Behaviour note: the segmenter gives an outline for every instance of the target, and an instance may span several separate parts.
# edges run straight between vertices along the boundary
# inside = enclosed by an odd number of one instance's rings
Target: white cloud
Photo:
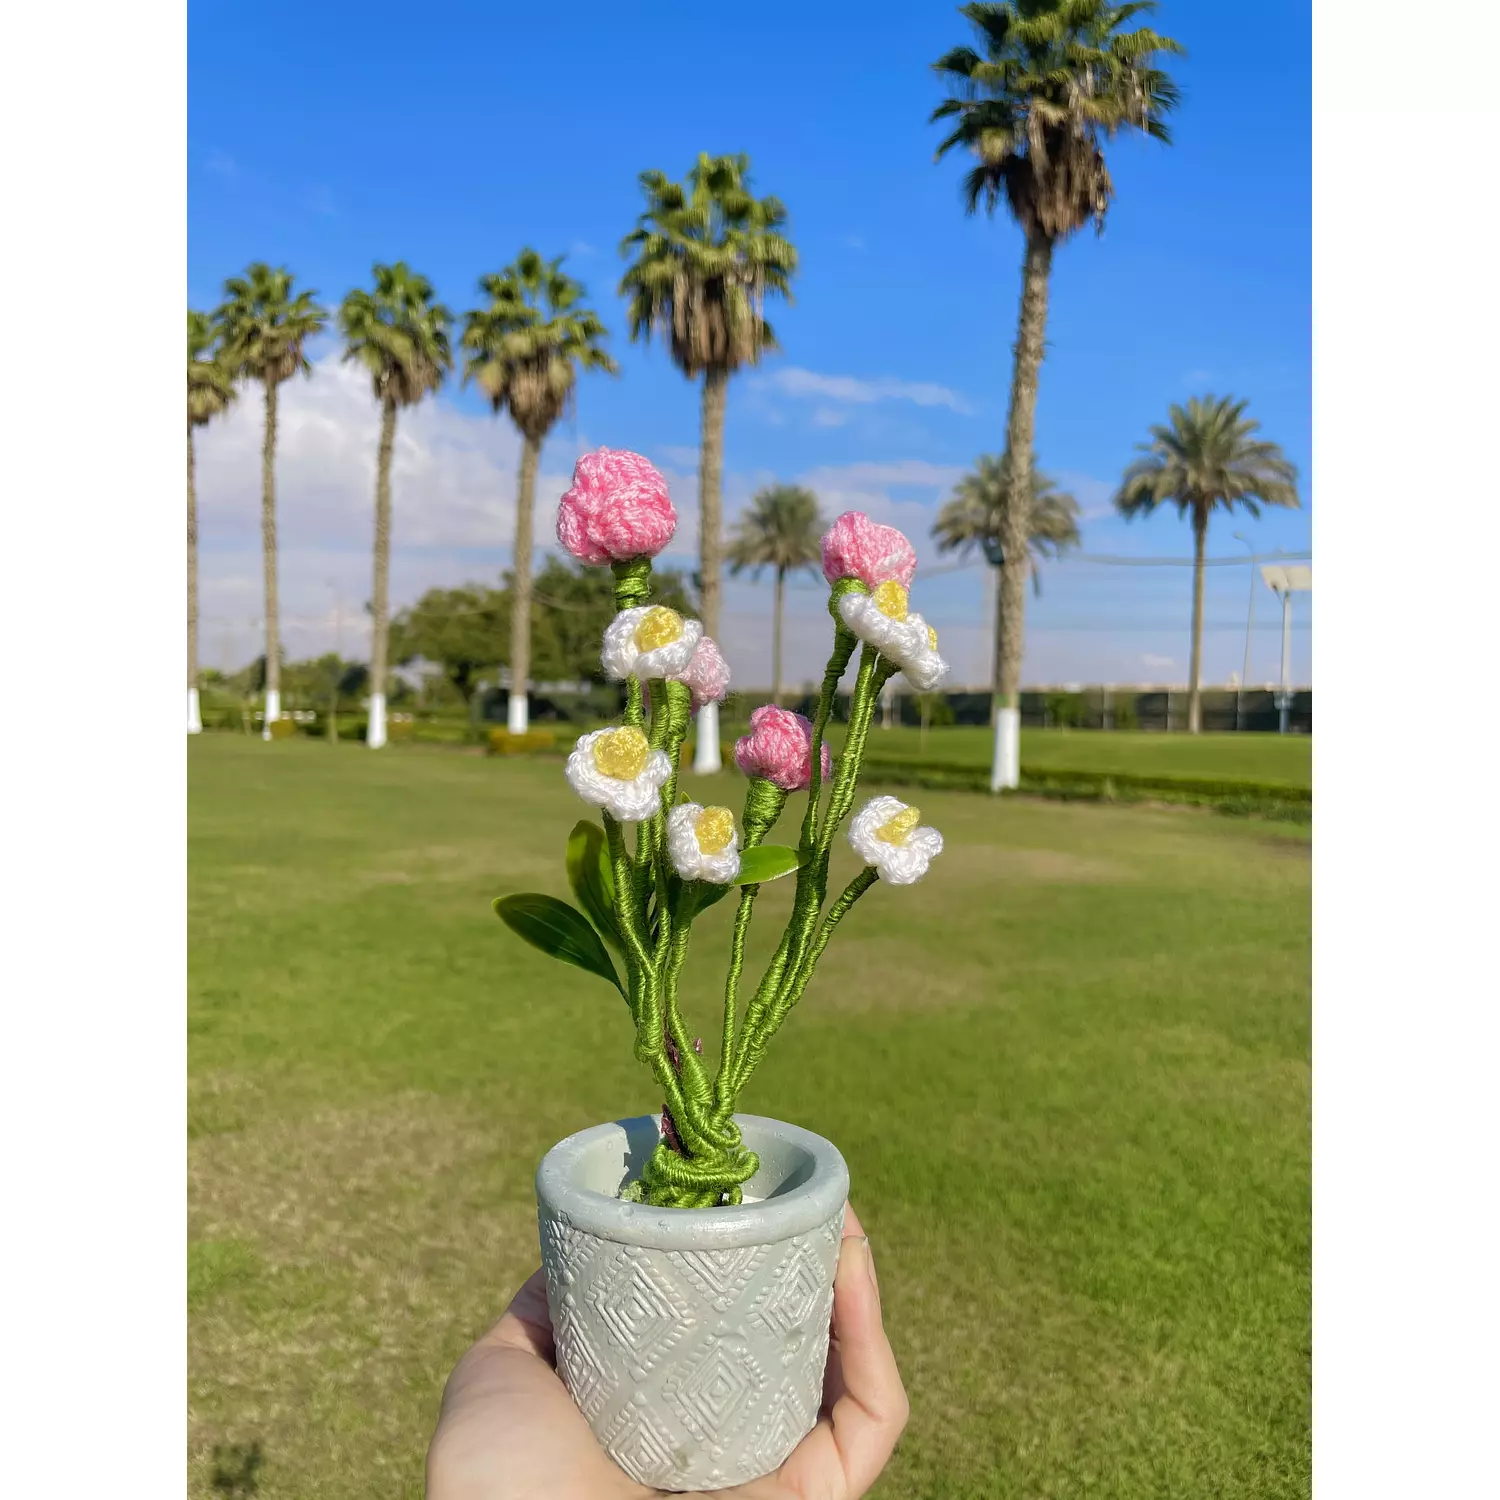
[[[843,243],[846,247],[856,251],[864,251],[866,247],[866,241],[860,234],[849,234],[844,237]]]
[[[277,477],[280,607],[285,648],[296,659],[340,646],[346,656],[367,651],[377,411],[366,377],[331,353],[316,359],[313,376],[280,387]],[[393,472],[392,605],[398,608],[431,587],[494,579],[509,565],[519,439],[508,419],[464,411],[442,396],[400,414]],[[211,664],[241,665],[261,649],[260,453],[264,410],[259,387],[250,386],[225,420],[199,432],[197,439],[203,660]],[[792,475],[756,468],[725,473],[725,522],[730,525],[757,489],[779,477],[813,487],[828,518],[855,508],[907,532],[925,563],[937,559],[928,535],[934,511],[963,470],[918,459],[817,466]],[[743,580],[729,585],[724,626],[726,650],[742,679],[761,686],[769,679],[769,591]],[[663,560],[672,567],[692,568],[697,556],[697,448],[684,445],[654,449],[678,510],[680,526]],[[825,596],[808,579],[789,605],[787,652],[789,681],[798,680],[827,654]],[[573,457],[594,442],[563,427],[545,451],[535,520],[539,553],[552,543],[557,500],[569,482]]]
[[[591,258],[599,253],[596,247],[589,243],[578,239],[569,246],[569,253],[578,258]]]
[[[847,413],[831,407],[818,407],[812,415],[812,426],[823,428],[834,428],[842,426],[848,422],[849,418]]]
[[[212,174],[231,180],[240,174],[236,161],[227,153],[217,149],[209,152],[203,162],[204,170]]]
[[[366,376],[329,353],[315,362],[311,379],[299,378],[280,386],[276,472],[280,603],[288,649],[294,656],[332,646],[333,592],[345,601],[345,653],[364,648],[363,603],[369,598],[378,412]],[[462,411],[441,397],[400,413],[393,466],[392,603],[396,608],[433,586],[495,576],[509,561],[519,438],[507,418]],[[244,388],[229,417],[196,434],[204,656],[210,663],[221,660],[223,635],[231,637],[231,660],[242,661],[253,652],[251,621],[261,614],[260,459],[264,414],[261,389]],[[548,447],[538,484],[536,536],[543,547],[553,535],[557,500],[569,482],[574,448],[565,429]]]
[[[827,375],[797,367],[787,367],[764,377],[764,384],[782,394],[793,397],[816,397],[824,400],[862,405],[888,401],[906,401],[922,407],[945,407],[961,414],[970,414],[973,408],[961,394],[949,388],[935,383],[905,381],[890,377],[872,379],[843,375]]]

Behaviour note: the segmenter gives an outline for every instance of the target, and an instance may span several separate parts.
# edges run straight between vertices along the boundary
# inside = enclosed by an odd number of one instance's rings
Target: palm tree
[[[507,408],[523,439],[517,488],[511,620],[509,730],[523,734],[528,726],[527,688],[530,672],[533,516],[540,452],[548,432],[572,403],[579,369],[617,372],[616,362],[600,345],[608,333],[594,312],[580,305],[586,289],[561,270],[562,257],[546,262],[534,249],[524,248],[514,263],[497,274],[483,276],[479,284],[490,305],[467,312],[461,342],[465,351],[464,382],[472,379],[489,399],[496,414]]]
[[[620,248],[632,260],[619,289],[628,300],[631,339],[662,338],[681,372],[690,380],[703,375],[699,476],[701,613],[706,633],[718,636],[720,608],[722,454],[728,378],[778,345],[762,311],[765,297],[775,293],[790,298],[789,281],[797,266],[797,253],[783,232],[788,215],[776,197],[755,198],[750,190],[748,156],[700,156],[682,185],[654,170],[640,175],[648,206]],[[717,705],[709,704],[700,711],[694,767],[701,772],[719,770]]]
[[[224,360],[236,378],[261,381],[264,389],[265,421],[262,453],[262,529],[265,600],[266,664],[264,738],[271,739],[271,725],[280,716],[280,652],[278,614],[275,497],[274,473],[279,385],[299,372],[311,373],[304,344],[326,327],[326,312],[315,304],[312,290],[293,294],[293,273],[256,261],[242,275],[225,281],[225,300],[214,314]]]
[[[758,491],[730,539],[727,555],[731,573],[736,576],[748,568],[757,579],[763,566],[773,567],[775,579],[773,617],[771,702],[779,705],[782,676],[782,632],[786,575],[803,568],[816,569],[820,562],[820,538],[826,526],[820,513],[816,495],[804,487],[775,484]]]
[[[1040,364],[1043,356],[1051,259],[1056,245],[1093,220],[1101,230],[1113,190],[1102,148],[1104,141],[1130,129],[1167,143],[1165,117],[1179,101],[1175,83],[1152,64],[1159,53],[1181,54],[1181,45],[1146,28],[1121,30],[1130,19],[1155,9],[1150,0],[1114,5],[1105,0],[1005,0],[963,6],[961,12],[973,25],[979,48],[955,47],[932,66],[953,93],[933,112],[932,120],[954,118],[954,128],[938,147],[937,158],[960,146],[978,158],[962,184],[967,213],[983,205],[992,216],[1002,198],[1025,238],[1018,336],[1014,351],[1006,445],[1012,459],[1012,502],[1006,513],[1005,554],[1016,563],[1002,570],[1000,586],[1002,707],[997,717],[994,786],[1014,786],[1018,780],[1019,690],[1023,643],[1029,480]]]
[[[1137,445],[1143,455],[1127,469],[1113,503],[1126,518],[1150,514],[1162,503],[1175,503],[1180,517],[1191,517],[1194,540],[1194,580],[1190,669],[1189,732],[1198,733],[1201,727],[1200,679],[1205,546],[1210,515],[1215,508],[1231,509],[1238,503],[1258,518],[1261,506],[1300,507],[1296,486],[1297,470],[1276,444],[1256,438],[1260,423],[1243,417],[1247,402],[1209,395],[1169,409],[1169,424],[1152,426],[1150,442]]]
[[[194,427],[204,425],[227,409],[236,394],[231,376],[215,348],[215,331],[209,315],[189,309],[187,315],[187,559],[188,581],[188,640],[187,645],[188,733],[201,732],[198,681],[198,586]]]
[[[435,300],[431,283],[401,263],[373,266],[374,290],[355,289],[348,294],[339,310],[339,325],[347,343],[343,359],[359,363],[370,373],[373,392],[382,409],[377,458],[371,660],[371,699],[366,744],[377,749],[386,743],[385,701],[389,614],[388,592],[391,507],[391,468],[398,409],[414,405],[439,387],[453,363],[448,332],[452,314]]]
[[[977,547],[996,570],[1003,573],[1006,514],[1010,491],[1009,455],[981,455],[972,471],[958,482],[951,498],[942,508],[932,528],[940,552],[956,552],[964,556]],[[1078,503],[1072,495],[1058,488],[1054,480],[1035,466],[1035,456],[1028,467],[1027,546],[1026,568],[1030,571],[1034,592],[1040,594],[1040,560],[1056,557],[1080,544]],[[997,587],[992,683],[992,725],[996,723],[1003,700],[1004,616]]]

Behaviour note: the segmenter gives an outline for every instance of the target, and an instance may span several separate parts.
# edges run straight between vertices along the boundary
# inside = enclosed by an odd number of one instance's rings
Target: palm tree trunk
[[[720,619],[721,526],[722,460],[728,377],[724,371],[705,371],[701,414],[699,499],[701,598],[700,613],[706,634],[718,639]],[[718,705],[710,702],[699,711],[693,769],[699,773],[717,772],[721,767],[718,732]]]
[[[198,578],[196,493],[195,484],[195,455],[192,426],[189,422],[187,429],[187,655],[188,734],[201,733],[201,722],[198,683]]]
[[[371,700],[366,742],[369,748],[381,748],[386,742],[386,694],[389,606],[388,594],[391,512],[391,470],[397,415],[396,402],[388,395],[383,403],[377,462],[372,610],[371,675]]]
[[[271,725],[280,715],[279,670],[279,638],[274,464],[277,429],[277,382],[269,377],[265,383],[265,423],[262,458],[262,525],[264,577],[266,657],[264,739],[272,738]]]
[[[1193,734],[1201,732],[1201,698],[1200,681],[1203,617],[1205,555],[1208,512],[1196,506],[1193,513],[1194,553],[1194,581],[1189,686],[1188,731]]]
[[[1019,777],[1019,689],[1024,646],[1025,587],[1029,562],[1029,508],[1037,390],[1044,347],[1052,242],[1041,233],[1028,236],[1023,265],[1023,281],[1007,430],[1010,484],[1001,530],[1004,564],[1001,571],[998,608],[999,704],[995,727],[995,754],[991,777],[992,790],[1016,787]]]
[[[775,577],[772,652],[772,674],[771,701],[773,705],[780,706],[782,674],[782,652],[784,593],[786,570],[778,566]]]
[[[510,689],[507,726],[512,734],[526,733],[529,725],[528,692],[532,590],[533,518],[536,480],[539,464],[540,440],[524,436],[518,484],[514,542],[511,629]]]
[[[994,630],[992,672],[992,696],[991,725],[992,729],[999,723],[999,712],[1002,706],[1002,659],[1003,619],[1001,611],[1001,569],[990,568],[991,586],[994,592]]]

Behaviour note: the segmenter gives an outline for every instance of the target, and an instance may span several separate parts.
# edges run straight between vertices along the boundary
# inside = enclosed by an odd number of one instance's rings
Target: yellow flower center
[[[898,621],[905,621],[908,616],[908,590],[895,580],[888,580],[879,585],[872,595],[878,609],[888,617]]]
[[[930,648],[936,652],[938,645],[938,634],[934,627],[928,626],[927,631]]]
[[[603,775],[623,781],[634,780],[644,770],[649,754],[649,745],[645,735],[638,727],[627,726],[602,733],[593,746],[595,765]]]
[[[678,641],[683,633],[683,619],[675,610],[664,606],[655,606],[650,608],[638,624],[634,633],[634,643],[643,653]]]
[[[898,847],[904,846],[909,836],[919,823],[921,815],[919,809],[913,806],[908,806],[874,831],[874,837],[879,840]]]
[[[706,854],[718,854],[730,846],[733,840],[735,831],[733,812],[725,807],[707,807],[699,814],[694,824],[695,834],[700,850]]]

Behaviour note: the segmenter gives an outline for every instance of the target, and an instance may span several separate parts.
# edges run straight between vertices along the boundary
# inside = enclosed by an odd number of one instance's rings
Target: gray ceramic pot
[[[761,1164],[739,1207],[700,1210],[664,1209],[622,1201],[617,1194],[637,1175],[659,1138],[659,1124],[650,1116],[597,1126],[562,1141],[546,1155],[537,1173],[540,1237],[560,1374],[599,1441],[623,1472],[641,1483],[668,1490],[710,1490],[745,1482],[776,1469],[814,1424],[820,1407],[836,1267],[848,1188],[847,1165],[833,1144],[803,1129],[771,1119],[741,1115],[735,1120]]]

